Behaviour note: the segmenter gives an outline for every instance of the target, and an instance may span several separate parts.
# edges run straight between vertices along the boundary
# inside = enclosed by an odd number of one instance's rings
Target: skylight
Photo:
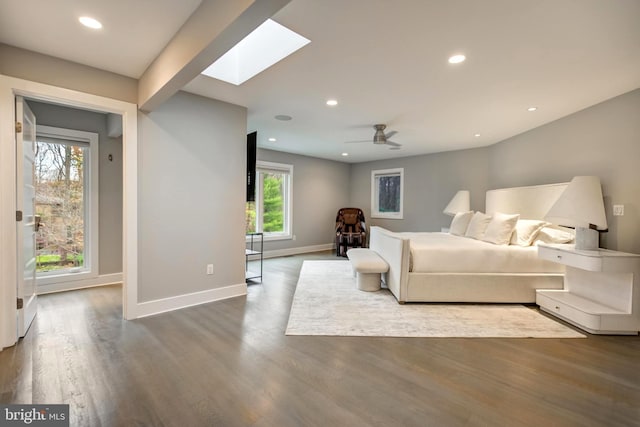
[[[298,50],[311,41],[272,20],[268,19],[205,70],[202,74],[236,85],[241,84]]]

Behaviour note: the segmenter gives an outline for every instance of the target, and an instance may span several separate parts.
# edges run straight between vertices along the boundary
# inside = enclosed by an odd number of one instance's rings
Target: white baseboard
[[[264,251],[263,256],[265,258],[271,258],[294,255],[298,254],[314,252],[332,250],[335,248],[335,245],[331,243],[325,244],[309,246],[275,250],[270,250]],[[251,258],[253,261],[256,258]]]
[[[37,293],[39,295],[57,292],[67,291],[106,285],[122,283],[123,277],[122,273],[112,273],[97,276],[97,277],[58,283],[40,284],[37,285]]]
[[[187,294],[140,303],[137,304],[136,311],[136,318],[140,318],[171,311],[212,302],[245,295],[247,294],[247,283],[243,283],[214,289]]]

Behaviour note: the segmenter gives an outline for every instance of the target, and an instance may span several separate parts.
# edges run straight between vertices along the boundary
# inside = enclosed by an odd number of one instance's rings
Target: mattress
[[[410,239],[410,271],[424,273],[564,273],[564,265],[537,258],[537,246],[524,247],[516,245],[497,245],[469,238],[452,235],[447,233],[432,232],[424,233],[396,233]]]

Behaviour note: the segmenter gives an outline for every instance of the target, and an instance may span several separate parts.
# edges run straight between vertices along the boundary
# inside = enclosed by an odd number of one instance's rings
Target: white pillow
[[[511,245],[529,246],[533,243],[539,231],[544,227],[551,224],[541,220],[518,219],[517,223],[511,238]]]
[[[451,235],[464,236],[470,221],[473,215],[473,211],[466,212],[457,213],[452,220],[449,231]]]
[[[505,214],[497,212],[494,213],[490,222],[489,223],[481,240],[498,245],[508,245],[511,239],[512,234],[518,220],[520,214]]]
[[[535,243],[546,243],[557,244],[570,243],[574,242],[575,238],[575,230],[564,227],[558,226],[548,226],[541,229],[537,235]]]
[[[473,216],[469,224],[465,233],[465,237],[468,237],[476,239],[481,239],[484,234],[486,229],[491,221],[491,216],[485,214],[481,212],[476,212]]]

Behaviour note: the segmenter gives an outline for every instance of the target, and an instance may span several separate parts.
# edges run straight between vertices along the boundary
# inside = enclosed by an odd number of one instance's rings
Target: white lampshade
[[[599,246],[599,236],[596,230],[607,230],[607,223],[600,181],[597,176],[578,176],[573,178],[567,187],[546,215],[545,219],[559,225],[576,227],[576,249],[583,250],[597,250]]]
[[[454,196],[448,204],[444,210],[443,213],[447,215],[454,216],[460,212],[466,212],[470,210],[470,192],[466,190],[459,190]]]
[[[575,176],[547,214],[544,219],[559,225],[590,228],[590,225],[594,225],[597,230],[607,230],[607,223],[600,181],[598,177],[594,176]]]

